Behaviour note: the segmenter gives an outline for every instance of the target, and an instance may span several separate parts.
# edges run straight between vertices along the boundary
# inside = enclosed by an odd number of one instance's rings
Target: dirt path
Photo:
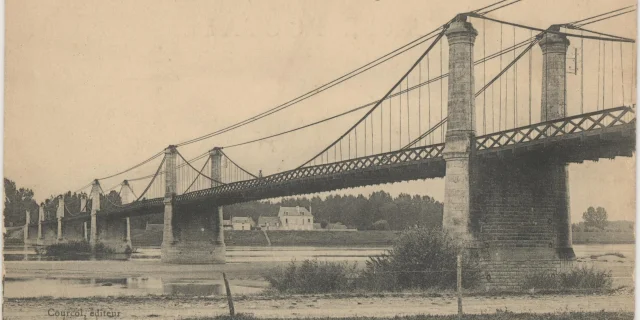
[[[282,317],[287,318],[308,317],[367,316],[385,316],[427,314],[453,314],[457,313],[456,298],[450,295],[441,297],[423,297],[414,295],[399,297],[354,297],[341,299],[321,297],[299,297],[266,299],[262,297],[247,297],[235,302],[236,312],[253,314],[259,317]],[[62,319],[62,317],[48,316],[49,313],[66,310],[73,311],[81,308],[86,316],[92,309],[119,313],[119,319],[149,318],[172,319],[218,315],[227,313],[227,304],[222,298],[186,298],[174,297],[154,298],[133,298],[39,299],[20,300],[11,299],[4,302],[4,319]],[[634,311],[634,296],[628,292],[623,294],[609,295],[557,295],[485,297],[466,297],[463,302],[465,314],[495,313],[497,309],[519,312],[543,313],[573,311]],[[65,319],[83,319],[80,317],[68,317]],[[105,316],[97,319],[105,319],[110,318]]]

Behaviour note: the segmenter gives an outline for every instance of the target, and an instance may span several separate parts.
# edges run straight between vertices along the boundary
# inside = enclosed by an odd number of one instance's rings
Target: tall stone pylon
[[[24,244],[26,244],[28,243],[29,233],[30,217],[30,212],[31,211],[27,210],[25,212],[25,222],[23,234],[24,238]]]
[[[59,202],[56,214],[57,216],[57,238],[58,242],[63,240],[63,236],[62,221],[64,217],[65,210],[65,206],[64,195],[60,195],[59,198]]]
[[[80,212],[84,213],[85,211],[86,213],[86,208],[87,200],[86,196],[83,192],[81,195],[80,193]]]
[[[121,203],[124,205],[128,204],[132,202],[133,202],[134,198],[132,190],[127,180],[122,181],[122,185],[120,193]]]
[[[43,203],[41,203],[38,210],[38,232],[37,239],[38,241],[42,241],[43,239],[42,227],[42,223],[45,219],[45,214],[44,210],[45,204]]]
[[[211,164],[211,178],[213,179],[211,182],[211,188],[216,187],[221,185],[222,175],[222,153],[220,148],[214,148],[209,153]],[[216,230],[216,244],[220,246],[225,246],[224,239],[224,233],[223,206],[217,206],[216,210],[215,208],[214,218]]]
[[[90,216],[91,216],[91,226],[90,228],[91,232],[89,241],[93,249],[97,243],[98,238],[97,219],[97,212],[101,209],[100,197],[101,193],[101,189],[99,181],[96,178],[92,184],[92,187],[90,193],[90,197],[92,201]]]
[[[554,33],[545,33],[539,43],[543,56],[541,121],[553,120],[566,117],[566,56],[568,47],[570,43],[565,35]],[[570,259],[576,258],[572,246],[572,238],[569,199],[569,190],[567,164],[561,163],[552,163],[546,182],[548,190],[555,194],[554,212],[554,221],[556,237],[555,246],[560,258]],[[560,26],[551,26],[548,30],[556,32],[560,31]]]
[[[128,204],[134,201],[134,196],[133,191],[130,185],[127,180],[123,180],[122,187],[120,193],[121,201],[122,205]],[[126,217],[125,219],[126,227],[125,240],[128,244],[131,248],[131,234],[130,217]]]
[[[445,190],[443,221],[443,229],[463,245],[473,240],[469,227],[470,217],[470,201],[471,158],[475,136],[474,101],[474,77],[473,60],[474,44],[477,32],[464,15],[458,15],[445,32],[449,45],[448,109],[448,122],[443,157],[446,163]]]
[[[162,257],[164,261],[166,261],[171,247],[174,243],[173,226],[173,220],[174,200],[177,188],[177,182],[176,161],[177,151],[175,146],[171,145],[165,149],[165,157],[164,161],[165,165],[165,193],[163,203],[164,201],[164,221],[162,249]]]

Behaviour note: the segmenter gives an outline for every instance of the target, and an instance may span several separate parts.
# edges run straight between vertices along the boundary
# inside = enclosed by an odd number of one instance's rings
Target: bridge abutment
[[[176,152],[175,147],[171,146],[165,150],[165,178],[166,192],[164,202],[164,221],[163,238],[161,254],[161,260],[166,263],[183,264],[206,264],[225,263],[226,252],[222,230],[222,207],[211,209],[181,208],[174,203],[176,188]],[[212,162],[212,179],[220,181],[220,154],[218,150],[210,154]]]

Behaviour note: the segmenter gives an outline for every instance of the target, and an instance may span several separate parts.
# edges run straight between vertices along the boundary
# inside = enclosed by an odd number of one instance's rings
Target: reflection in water
[[[137,296],[150,294],[163,295],[206,296],[225,295],[224,285],[221,280],[185,280],[139,277],[129,278],[36,278],[32,279],[20,278],[5,278],[5,297],[10,298],[51,296],[56,298],[61,297],[71,298],[93,296]],[[250,294],[259,293],[263,288],[231,285],[231,289],[234,294]]]
[[[366,261],[371,256],[379,255],[385,252],[389,248],[351,247],[268,247],[248,246],[246,247],[227,247],[227,262],[234,263],[269,262],[288,262],[295,259],[299,261],[307,259],[317,259],[327,261],[346,261],[350,262],[359,261]],[[132,255],[120,254],[116,254],[95,258],[89,256],[83,257],[48,257],[37,254],[36,250],[32,248],[25,248],[21,247],[6,247],[4,256],[7,261],[27,260],[34,261],[90,260],[94,259],[99,260],[160,260],[161,249],[156,247],[138,248]]]

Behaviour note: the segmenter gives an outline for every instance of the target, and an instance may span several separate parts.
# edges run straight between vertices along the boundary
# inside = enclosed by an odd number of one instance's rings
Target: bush
[[[352,290],[355,276],[355,264],[351,266],[346,263],[324,262],[313,260],[306,260],[299,264],[293,261],[286,267],[280,267],[272,269],[263,275],[273,288],[281,292],[306,294],[313,293],[326,293]]]
[[[50,256],[63,256],[86,255],[92,253],[91,247],[89,243],[85,241],[70,241],[72,242],[60,243],[50,245],[45,248],[45,255]],[[106,246],[102,243],[97,243],[95,247],[95,254],[111,254],[115,253],[115,250],[111,248]]]
[[[390,230],[390,226],[387,220],[378,220],[371,225],[370,229],[373,230]]]
[[[583,290],[587,289],[592,290],[597,290],[610,289],[612,284],[611,271],[598,270],[592,267],[581,266],[566,272],[559,273],[551,271],[543,271],[534,273],[526,276],[522,284],[523,289],[558,290]]]
[[[67,255],[86,254],[91,253],[91,248],[89,243],[85,241],[74,241],[70,242],[64,243],[59,243],[47,246],[45,249],[45,255],[50,256],[62,256]]]
[[[611,289],[612,281],[611,271],[598,270],[592,267],[581,266],[583,267],[575,268],[568,272],[559,274],[559,282],[562,288],[577,289]]]
[[[361,276],[360,285],[376,290],[425,289],[433,288],[448,289],[456,288],[457,262],[457,254],[461,248],[455,244],[447,234],[429,229],[420,228],[403,232],[394,244],[393,248],[385,255],[371,258],[366,263],[366,267]],[[465,253],[462,260],[463,280],[463,287],[468,288],[474,287],[479,283],[480,274],[476,259]]]

